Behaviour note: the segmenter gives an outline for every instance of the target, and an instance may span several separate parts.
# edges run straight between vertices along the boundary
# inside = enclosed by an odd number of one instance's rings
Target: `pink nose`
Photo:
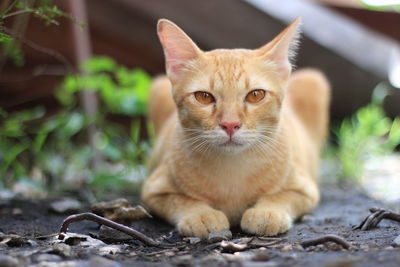
[[[222,122],[221,124],[220,122],[220,127],[231,137],[235,132],[241,128],[241,123],[239,122]]]

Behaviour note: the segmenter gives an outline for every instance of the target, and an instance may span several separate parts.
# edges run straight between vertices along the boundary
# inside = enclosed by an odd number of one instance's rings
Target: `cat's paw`
[[[251,208],[246,210],[242,217],[241,222],[241,226],[242,230],[248,233],[252,234],[268,236],[273,236],[288,231],[292,224],[292,219],[289,213],[283,210],[278,209],[258,208]]]
[[[210,209],[205,211],[193,212],[188,214],[179,221],[177,226],[180,234],[184,236],[192,236],[202,238],[207,238],[209,233],[222,230],[229,229],[229,223],[228,219],[224,213],[213,209]]]

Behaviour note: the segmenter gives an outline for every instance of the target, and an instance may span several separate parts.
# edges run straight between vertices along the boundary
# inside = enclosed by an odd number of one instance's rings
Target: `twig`
[[[336,235],[326,235],[316,238],[307,240],[300,242],[300,245],[304,248],[311,247],[309,246],[314,246],[328,242],[333,242],[342,246],[343,248],[348,249],[352,247],[352,245],[342,238]]]
[[[37,51],[50,56],[53,57],[64,65],[70,73],[74,73],[74,69],[72,65],[66,57],[56,50],[50,48],[44,47],[32,41],[25,38],[21,35],[11,29],[7,28],[8,27],[3,27],[4,31],[9,34],[13,35],[13,37],[19,40],[26,45],[31,48]]]
[[[157,241],[156,241],[140,232],[133,229],[124,225],[120,224],[105,218],[97,215],[93,213],[84,213],[72,215],[68,217],[64,220],[59,232],[59,239],[63,239],[63,233],[66,233],[70,223],[84,220],[88,220],[96,222],[102,225],[105,225],[112,228],[122,232],[135,238],[139,240],[145,244],[149,246],[162,247],[171,247],[174,245],[167,244],[163,244]]]
[[[356,227],[353,229],[359,229],[363,231],[369,230],[374,228],[379,224],[381,220],[386,219],[387,219],[395,221],[400,222],[400,214],[390,211],[383,209],[375,208],[371,208],[369,209],[372,214],[368,216]]]

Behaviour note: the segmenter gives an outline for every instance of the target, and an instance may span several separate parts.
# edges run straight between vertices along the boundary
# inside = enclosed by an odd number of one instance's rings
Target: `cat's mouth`
[[[231,139],[232,140],[229,140],[221,144],[221,146],[226,147],[242,146],[243,144],[238,142]]]

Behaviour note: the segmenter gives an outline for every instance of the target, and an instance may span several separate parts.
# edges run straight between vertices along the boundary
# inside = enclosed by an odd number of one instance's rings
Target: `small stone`
[[[116,241],[125,241],[133,239],[133,237],[122,232],[104,225],[103,224],[100,228],[99,235],[101,239]]]
[[[315,218],[313,216],[309,215],[305,215],[301,217],[301,222],[310,222],[314,220]]]
[[[257,261],[262,262],[269,261],[270,259],[270,258],[267,251],[259,251],[257,252],[256,252],[254,256],[250,259],[253,261]]]
[[[121,266],[118,262],[104,258],[105,257],[95,256],[91,258],[90,259],[87,265],[84,266],[91,267],[119,267]]]
[[[100,256],[115,255],[118,253],[120,253],[122,250],[120,245],[106,245],[108,246],[101,247],[99,248],[98,253]]]
[[[188,243],[193,245],[196,244],[200,243],[201,241],[201,239],[197,237],[188,237],[183,239],[188,242]]]
[[[398,237],[393,240],[392,246],[395,247],[400,247],[400,234]]]
[[[280,251],[284,251],[284,252],[293,250],[293,246],[289,244],[290,245],[286,245],[280,249],[282,250]]]
[[[0,266],[5,267],[15,267],[19,266],[19,261],[15,258],[7,255],[1,254],[0,255]]]
[[[64,243],[56,243],[53,247],[51,253],[53,253],[55,254],[63,257],[66,258],[71,256],[71,247],[68,245]]]
[[[21,209],[19,208],[13,208],[11,212],[12,215],[17,216],[22,214],[23,213]]]
[[[232,239],[232,233],[229,229],[225,229],[225,230],[218,231],[209,233],[208,238],[208,243],[214,243],[219,242],[224,240],[228,240]]]
[[[292,246],[293,250],[298,251],[304,251],[304,248],[299,244],[295,244]]]
[[[181,255],[183,256],[178,256],[174,257],[172,261],[175,265],[180,266],[189,266],[193,261],[193,256],[191,255]]]
[[[64,199],[52,202],[50,205],[50,210],[56,213],[61,214],[77,212],[82,208],[82,203],[75,199],[66,198]]]
[[[42,254],[35,254],[32,258],[33,262],[39,263],[40,262],[58,262],[62,260],[63,259],[59,256],[54,254],[40,253]]]

